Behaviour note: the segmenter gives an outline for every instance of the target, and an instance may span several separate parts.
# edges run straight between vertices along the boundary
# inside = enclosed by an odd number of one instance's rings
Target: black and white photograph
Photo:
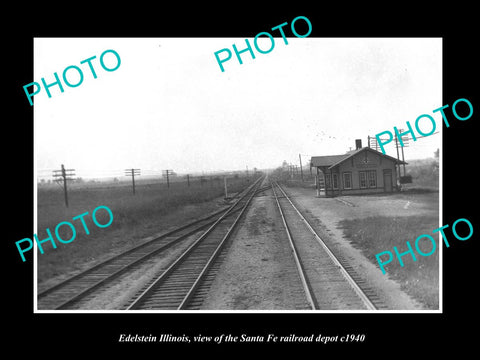
[[[330,10],[322,4],[265,11],[242,4],[186,6],[182,10],[138,3],[125,6],[110,3],[105,13],[100,4],[56,11],[43,3],[9,14],[4,58],[6,79],[3,188],[6,195],[4,219],[5,345],[18,353],[30,346],[40,356],[156,356],[229,356],[286,355],[289,349],[297,356],[335,357],[404,354],[436,356],[450,348],[465,351],[475,346],[475,269],[478,241],[475,150],[479,110],[473,10],[459,4],[425,10],[405,4],[381,8],[367,4],[346,5]]]
[[[431,111],[442,106],[442,41],[438,38],[275,38],[264,35],[252,41],[239,38],[98,38],[42,38],[34,40],[35,77],[42,88],[34,97],[37,210],[37,235],[42,247],[36,253],[37,310],[256,311],[441,311],[439,250],[432,231],[440,227],[441,127],[419,115],[428,113],[440,124],[442,115]],[[400,256],[393,251],[406,252],[408,239],[414,251]],[[420,234],[432,234],[430,238],[415,242]],[[235,54],[230,60],[221,62],[229,52]],[[257,51],[273,48],[267,55]],[[52,74],[57,70],[58,84]]]

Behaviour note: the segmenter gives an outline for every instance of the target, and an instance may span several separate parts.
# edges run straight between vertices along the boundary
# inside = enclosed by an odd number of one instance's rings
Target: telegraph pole
[[[173,170],[169,169],[168,170],[164,170],[162,171],[164,178],[166,175],[167,182],[167,186],[169,189],[169,175],[173,173]]]
[[[401,147],[402,155],[402,161],[405,162],[404,157],[404,147],[408,147],[409,143],[409,139],[408,137],[404,140],[403,141],[403,146]],[[406,173],[405,164],[404,162],[403,167],[404,176],[406,176]],[[403,129],[400,129],[402,134],[404,132]]]
[[[64,195],[66,208],[67,207],[68,209],[68,201],[67,182],[69,180],[75,180],[71,177],[76,175],[74,173],[75,169],[65,169],[63,164],[61,164],[61,170],[54,170],[53,173],[54,181],[60,181],[60,177],[63,178]]]
[[[397,157],[398,161],[400,161],[399,156],[399,151],[398,147],[399,147],[397,135],[395,133],[395,142],[397,154]],[[398,175],[401,176],[400,168],[400,164],[398,162],[398,167],[397,165],[398,171]]]
[[[372,137],[368,136],[368,141],[369,147],[374,149],[374,150],[378,151],[378,143],[376,137]]]
[[[300,166],[301,176],[301,180],[303,183],[304,179],[303,174],[302,162],[301,158],[301,154],[299,154]]]
[[[228,177],[224,176],[224,181],[225,195],[225,199],[229,198],[228,197],[227,182],[227,178]]]
[[[131,168],[133,169],[125,169],[125,176],[131,176],[132,178],[132,183],[133,195],[135,195],[135,175],[139,176],[140,174],[140,169],[135,169]]]
[[[405,162],[404,157],[404,152],[403,148],[406,147],[408,147],[410,138],[408,137],[403,140],[402,139],[403,145],[402,147],[401,145],[402,157],[402,161]],[[403,164],[403,169],[404,175],[403,173],[404,177],[406,174],[405,164]],[[399,129],[399,132],[400,134],[404,132],[404,130],[403,129]]]

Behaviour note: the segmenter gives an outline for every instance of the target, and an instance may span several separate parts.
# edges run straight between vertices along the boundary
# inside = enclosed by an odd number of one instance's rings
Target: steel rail
[[[125,310],[133,310],[138,308],[142,305],[140,303],[143,301],[173,273],[193,252],[221,222],[228,214],[230,212],[227,212],[221,216],[193,243],[150,285],[139,295],[135,299]],[[253,191],[247,202],[242,208],[242,214],[247,205],[257,192]],[[256,185],[259,186],[261,178],[260,178],[251,185],[250,190]],[[230,209],[233,209],[248,193],[234,203]],[[186,295],[190,297],[192,293],[191,288]],[[201,273],[202,277],[205,272],[204,268]],[[194,284],[196,288],[198,276]],[[181,305],[183,306],[185,298],[183,298]],[[240,215],[235,222],[240,218]],[[224,243],[223,239],[221,243],[222,244]]]
[[[55,291],[59,290],[72,282],[88,275],[104,267],[109,265],[113,262],[120,259],[154,243],[169,237],[175,234],[214,217],[222,213],[222,216],[231,215],[239,210],[232,211],[238,201],[244,198],[254,186],[255,183],[238,193],[234,197],[240,196],[236,203],[213,213],[209,215],[171,230],[157,237],[112,257],[55,285],[37,294],[37,299],[41,299]],[[55,309],[59,309],[64,308],[73,302],[77,301],[103,284],[111,280],[137,264],[165,250],[174,244],[180,241],[214,223],[214,220],[195,228],[187,233],[182,235],[157,249],[138,258],[124,265],[118,270],[102,279],[85,289],[64,301],[59,305],[55,305]]]
[[[177,309],[180,310],[184,309],[193,296],[199,285],[210,268],[220,253],[223,248],[225,243],[230,237],[250,203],[253,198],[259,192],[255,190],[242,208],[240,213],[235,220],[219,244],[216,248],[214,252],[200,273],[192,286],[180,304]]]
[[[153,243],[170,236],[192,226],[209,219],[228,209],[222,209],[211,214],[205,217],[171,230],[157,237],[146,242],[133,247],[122,253],[115,255],[100,263],[67,279],[66,279],[55,285],[37,294],[38,299],[39,298],[43,297],[65,285],[102,267],[107,265],[123,256],[131,254],[133,252],[152,244]]]
[[[351,286],[355,292],[369,310],[377,310],[377,308],[371,301],[368,297],[351,276],[345,268],[316,232],[311,225],[303,215],[293,203],[290,198],[285,192],[279,184],[276,184],[284,196],[288,201],[317,241],[324,249],[331,259],[339,269],[347,281]]]
[[[102,279],[60,304],[54,309],[63,309],[75,302],[81,299],[99,287],[108,282],[116,278],[128,270],[132,269],[135,265],[139,264],[160,253],[163,252],[175,244],[202,230],[215,222],[214,220],[195,228],[187,233],[180,236],[176,238],[162,246],[146,254],[137,259],[133,260],[109,275]],[[234,210],[228,214],[231,215],[239,210]]]
[[[273,184],[272,183],[272,188],[275,199],[284,225],[289,242],[290,247],[292,251],[295,262],[302,284],[308,303],[311,309],[315,310],[319,309],[318,305],[310,285],[306,276],[305,271],[293,240],[291,232],[289,228],[283,211],[279,202],[278,197]]]

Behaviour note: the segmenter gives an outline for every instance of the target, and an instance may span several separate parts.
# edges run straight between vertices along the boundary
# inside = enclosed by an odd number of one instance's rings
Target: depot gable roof
[[[364,147],[356,150],[350,151],[345,154],[341,155],[312,156],[311,161],[311,167],[326,167],[330,169],[339,164],[343,162],[351,157],[364,151],[369,151],[379,155],[392,161],[398,164],[407,164],[406,162],[402,161],[390,156],[384,154],[368,147]]]

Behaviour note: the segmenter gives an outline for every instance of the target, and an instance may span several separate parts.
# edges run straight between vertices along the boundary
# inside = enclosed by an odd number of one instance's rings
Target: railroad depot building
[[[398,189],[399,176],[397,169],[397,165],[407,163],[377,151],[369,147],[361,147],[361,140],[356,140],[356,149],[342,155],[312,156],[310,166],[316,169],[317,179],[317,187],[318,195],[329,197],[341,195],[348,195],[374,193],[392,192]]]

